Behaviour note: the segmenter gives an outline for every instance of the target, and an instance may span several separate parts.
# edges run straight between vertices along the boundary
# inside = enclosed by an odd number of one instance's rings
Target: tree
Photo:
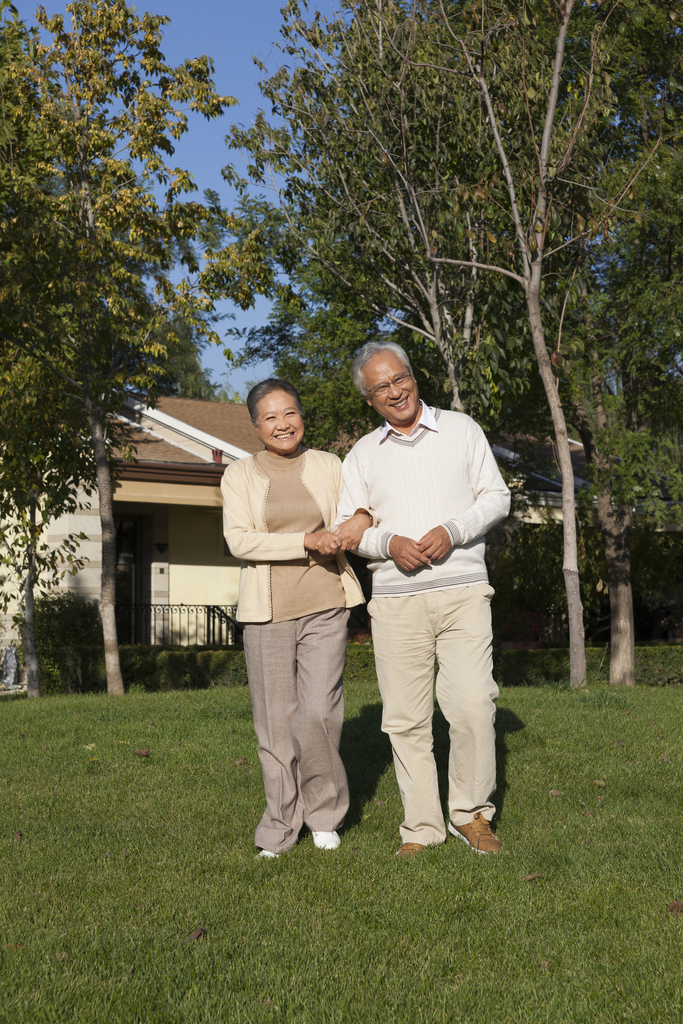
[[[683,425],[683,219],[680,212],[683,193],[683,166],[679,157],[663,153],[640,179],[631,202],[640,212],[639,220],[622,226],[591,254],[590,287],[585,315],[571,326],[576,354],[567,367],[567,408],[580,434],[594,485],[587,497],[596,497],[598,522],[603,536],[611,617],[610,683],[635,686],[634,617],[631,565],[631,535],[635,517],[659,527],[681,516],[683,495],[680,438]]]
[[[32,355],[58,379],[66,400],[79,405],[82,428],[90,440],[96,472],[102,535],[102,584],[100,610],[103,626],[108,693],[123,693],[115,621],[115,535],[109,453],[115,427],[111,418],[129,388],[144,392],[156,382],[166,350],[160,334],[179,316],[192,329],[203,327],[215,296],[229,294],[244,306],[265,283],[244,264],[258,265],[258,251],[236,261],[228,248],[219,255],[206,242],[203,268],[191,243],[204,232],[208,238],[217,222],[230,222],[221,209],[182,198],[195,188],[188,172],[172,165],[173,142],[188,129],[187,109],[214,120],[235,100],[215,93],[210,59],[204,56],[171,68],[160,51],[161,31],[169,19],[148,14],[138,17],[125,1],[76,0],[67,7],[73,22],[68,32],[60,15],[49,19],[41,7],[37,13],[38,27],[25,34],[20,52],[7,60],[6,77],[11,84],[7,119],[25,139],[40,144],[39,160],[26,161],[10,146],[6,171],[12,194],[11,209],[3,210],[0,293],[0,341],[7,352],[17,348]],[[178,260],[186,276],[174,287],[167,276]]]
[[[663,70],[676,48],[676,29],[663,2],[643,0],[642,8],[656,19],[666,42],[642,74],[660,100],[659,115],[650,120],[640,164],[634,164],[615,192],[608,193],[606,171],[616,153],[623,162],[633,150],[632,139],[620,126],[620,95],[633,102],[629,62],[644,15],[627,0],[604,6],[559,0],[543,5],[535,0],[424,0],[393,3],[380,0],[343,0],[340,13],[329,23],[319,14],[307,25],[296,2],[288,3],[283,38],[288,64],[261,85],[285,126],[271,125],[262,114],[252,129],[234,132],[233,143],[250,151],[250,177],[263,183],[270,167],[286,179],[279,196],[293,232],[309,255],[365,297],[375,310],[433,341],[454,380],[473,361],[478,394],[495,393],[516,391],[526,372],[525,340],[533,350],[553,422],[563,492],[564,572],[570,625],[570,676],[575,687],[586,678],[573,479],[565,417],[554,372],[566,306],[583,289],[578,274],[586,244],[613,228],[622,214],[622,200],[665,136]],[[524,318],[510,328],[506,322],[522,305]],[[479,332],[473,345],[475,311]]]
[[[12,596],[11,581],[19,594],[21,626],[27,675],[28,697],[39,697],[40,684],[34,627],[35,591],[37,585],[47,590],[56,585],[68,573],[76,573],[84,563],[75,553],[82,535],[69,534],[56,543],[48,544],[43,538],[50,521],[77,510],[85,496],[93,492],[95,474],[90,447],[80,428],[78,410],[71,406],[66,409],[61,396],[55,394],[54,381],[40,364],[18,351],[6,365],[0,364],[0,460],[2,467],[0,482],[0,562],[7,571],[0,599],[0,607],[7,612]]]
[[[157,340],[166,349],[166,356],[159,359],[161,370],[155,388],[155,394],[204,400],[217,400],[218,385],[211,380],[211,374],[202,366],[201,355],[209,341],[181,317],[175,317],[158,333]]]
[[[280,214],[265,201],[250,198],[240,203],[240,223],[251,230],[268,229],[267,251],[274,267],[286,268],[288,285],[278,288],[267,326],[234,333],[242,341],[239,356],[230,356],[233,364],[239,366],[254,364],[268,358],[274,362],[276,374],[297,386],[306,415],[306,440],[312,446],[347,451],[357,437],[376,426],[376,415],[356,390],[347,371],[349,364],[360,347],[368,341],[395,340],[407,350],[419,379],[422,395],[428,402],[439,403],[450,394],[451,384],[437,350],[407,329],[382,322],[359,297],[352,294],[323,265],[287,251],[289,243],[287,226]]]

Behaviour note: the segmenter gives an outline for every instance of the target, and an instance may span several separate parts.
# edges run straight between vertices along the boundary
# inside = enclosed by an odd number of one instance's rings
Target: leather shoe
[[[453,835],[459,837],[478,853],[483,854],[500,851],[503,845],[494,834],[488,821],[480,813],[474,815],[473,821],[461,826],[456,826],[449,821],[449,832]]]
[[[396,853],[396,856],[410,858],[416,856],[426,849],[426,846],[417,843],[407,842],[402,845]]]

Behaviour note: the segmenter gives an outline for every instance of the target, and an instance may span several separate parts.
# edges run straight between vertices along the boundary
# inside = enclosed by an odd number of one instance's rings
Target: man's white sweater
[[[358,441],[343,463],[344,485],[338,507],[336,525],[348,518],[359,508],[364,508],[373,514],[378,525],[367,530],[357,552],[370,559],[369,567],[373,572],[373,596],[398,596],[488,581],[484,557],[486,532],[509,514],[510,493],[504,482],[483,431],[470,417],[460,413],[436,409],[436,431],[424,427],[409,437],[389,433],[383,440],[381,427]],[[438,562],[409,572],[399,568],[390,556],[389,543],[395,534],[417,541],[438,524],[444,526],[452,539],[452,550]]]

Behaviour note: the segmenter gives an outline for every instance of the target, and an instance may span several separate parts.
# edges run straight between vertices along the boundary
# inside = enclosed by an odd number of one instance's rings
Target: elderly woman
[[[223,477],[224,533],[231,552],[242,560],[237,617],[244,625],[244,648],[267,805],[254,837],[262,857],[276,857],[294,847],[304,822],[312,832],[315,846],[329,851],[341,845],[338,833],[349,805],[347,778],[339,753],[344,707],[342,682],[347,636],[348,608],[363,603],[362,590],[342,551],[355,548],[371,520],[360,511],[336,534],[330,533],[342,484],[341,461],[333,454],[303,448],[304,423],[298,393],[288,382],[272,378],[253,386],[246,401],[263,452],[230,464]]]

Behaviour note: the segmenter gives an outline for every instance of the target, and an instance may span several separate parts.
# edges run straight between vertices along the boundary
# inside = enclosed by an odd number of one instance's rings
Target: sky
[[[174,64],[204,54],[212,58],[215,70],[214,79],[218,93],[234,96],[240,105],[226,110],[222,118],[208,123],[199,115],[190,117],[190,131],[177,143],[174,163],[189,170],[201,192],[207,188],[216,189],[225,207],[233,206],[235,195],[221,178],[221,168],[230,161],[240,173],[245,164],[240,154],[227,149],[224,139],[232,124],[250,124],[259,108],[264,106],[257,84],[260,74],[253,62],[254,54],[274,71],[281,62],[281,55],[274,44],[279,38],[282,0],[142,0],[134,5],[139,14],[148,11],[169,16],[171,21],[164,31],[163,51],[169,63]],[[227,327],[248,327],[265,325],[271,303],[261,298],[254,309],[244,312],[229,303],[223,304],[220,310],[234,314],[234,320],[224,322]],[[243,394],[246,382],[266,377],[272,368],[266,363],[230,374],[230,386]],[[212,371],[214,381],[225,383],[226,362],[221,349],[211,346],[204,354],[204,365]],[[34,22],[36,0],[13,0],[21,18],[29,24]],[[66,13],[66,3],[61,0],[42,0],[48,14]],[[331,14],[332,0],[320,0],[309,4],[309,15],[318,9]]]

